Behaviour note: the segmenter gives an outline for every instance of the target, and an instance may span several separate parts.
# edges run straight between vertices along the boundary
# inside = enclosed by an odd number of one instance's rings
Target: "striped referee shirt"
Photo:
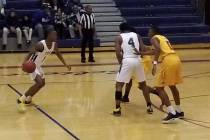
[[[81,24],[82,28],[87,29],[93,29],[95,26],[95,17],[93,13],[91,14],[83,13],[80,20],[80,26]]]

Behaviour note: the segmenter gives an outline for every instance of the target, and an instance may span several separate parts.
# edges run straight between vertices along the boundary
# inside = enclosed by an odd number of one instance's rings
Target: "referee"
[[[95,62],[93,54],[94,43],[95,27],[95,17],[93,13],[92,12],[92,6],[88,5],[86,7],[85,5],[85,10],[81,17],[80,22],[80,34],[82,38],[81,47],[81,62],[84,63],[86,62],[86,57],[85,55],[87,44],[89,48],[89,62]]]

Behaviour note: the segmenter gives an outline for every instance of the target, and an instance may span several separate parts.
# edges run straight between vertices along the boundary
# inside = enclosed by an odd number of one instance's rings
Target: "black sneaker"
[[[128,103],[129,102],[129,98],[127,97],[123,97],[121,100],[121,102]]]
[[[93,59],[89,59],[89,63],[90,62],[94,63],[96,61]]]
[[[151,105],[148,105],[147,108],[147,113],[149,114],[153,114],[153,109]]]
[[[29,40],[27,40],[26,43],[29,47],[31,45],[31,41]]]
[[[116,108],[118,109],[114,109],[113,114],[115,116],[121,116],[121,108]]]
[[[87,60],[83,59],[82,58],[81,63],[86,63],[86,61]]]
[[[23,48],[22,47],[22,44],[18,44],[17,47],[19,49]]]
[[[169,113],[166,118],[162,119],[162,123],[165,124],[173,123],[175,119],[176,120],[177,119],[177,115],[173,115],[172,113]]]
[[[184,119],[184,112],[179,112],[181,113],[177,112],[176,113],[177,118],[182,119]]]
[[[2,50],[5,50],[6,49],[6,45],[2,45]]]

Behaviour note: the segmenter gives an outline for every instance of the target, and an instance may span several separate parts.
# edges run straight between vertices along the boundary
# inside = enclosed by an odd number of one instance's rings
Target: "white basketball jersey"
[[[52,45],[51,49],[48,49],[47,45],[45,40],[41,40],[43,41],[39,41],[43,44],[44,48],[42,52],[36,52],[33,54],[31,56],[29,60],[33,61],[36,65],[37,66],[39,67],[40,66],[44,63],[46,57],[51,54],[54,50],[55,44],[55,42],[52,43]]]
[[[128,32],[130,33],[121,33],[120,35],[122,38],[122,43],[121,47],[123,52],[123,58],[139,58],[139,55],[136,55],[134,49],[135,47],[139,52],[139,43],[138,36],[137,34],[133,32]]]

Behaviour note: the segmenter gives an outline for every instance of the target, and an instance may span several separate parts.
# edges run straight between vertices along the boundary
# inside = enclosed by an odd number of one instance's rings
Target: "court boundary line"
[[[68,134],[76,140],[80,140],[78,137],[65,127],[59,122],[51,116],[45,111],[37,105],[35,104],[34,103],[33,107],[43,114],[45,116],[55,124],[62,129]],[[22,93],[21,93],[14,87],[10,84],[7,84],[7,86],[13,90],[17,95],[22,96]]]

